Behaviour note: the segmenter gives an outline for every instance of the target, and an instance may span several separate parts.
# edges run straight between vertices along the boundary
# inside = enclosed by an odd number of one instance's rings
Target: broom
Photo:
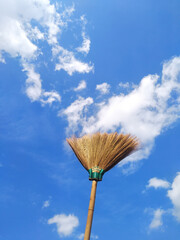
[[[112,168],[123,159],[136,150],[139,144],[137,138],[133,137],[129,134],[124,135],[124,134],[111,133],[109,134],[105,133],[101,134],[100,132],[90,135],[86,135],[80,138],[73,137],[68,139],[66,139],[69,144],[82,165],[89,173],[89,180],[92,180],[92,185],[89,206],[86,227],[85,231],[84,240],[89,240],[90,238],[91,229],[94,209],[96,192],[97,182],[102,180],[103,174],[108,171]]]

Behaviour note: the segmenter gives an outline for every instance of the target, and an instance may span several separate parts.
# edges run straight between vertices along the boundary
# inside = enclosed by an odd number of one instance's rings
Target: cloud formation
[[[82,35],[83,41],[81,46],[75,49],[77,50],[77,51],[86,55],[89,53],[90,49],[91,42],[89,37],[86,35],[85,31],[85,27],[87,23],[87,22],[86,18],[83,14],[80,19],[81,19],[82,25]]]
[[[43,104],[51,104],[55,101],[61,102],[61,96],[55,91],[50,91],[48,92],[42,89],[42,81],[40,77],[40,74],[37,73],[34,68],[34,64],[26,63],[25,62],[21,65],[23,65],[23,71],[25,71],[27,76],[26,83],[26,93],[32,102],[36,101],[40,101]]]
[[[53,60],[55,61],[55,69],[58,70],[64,69],[70,76],[75,72],[82,73],[88,73],[93,70],[93,65],[89,63],[86,63],[75,57],[76,47],[73,51],[69,51],[62,47],[59,42],[63,30],[68,27],[68,24],[71,20],[72,15],[75,10],[73,6],[63,8],[62,5],[56,2],[52,3],[48,0],[38,0],[34,1],[30,0],[25,1],[21,0],[15,1],[11,0],[0,1],[0,61],[5,64],[5,55],[7,58],[7,54],[12,57],[19,57],[22,69],[27,75],[25,92],[32,102],[36,101],[40,101],[42,105],[49,104],[51,105],[54,101],[61,102],[61,95],[54,90],[45,90],[42,86],[42,80],[37,68],[37,64],[39,57],[43,54],[42,41],[47,44],[46,50],[51,52],[53,56]],[[88,53],[90,46],[90,39],[85,36],[85,18],[81,17],[81,21],[83,22],[83,30],[82,34],[83,38],[82,46],[78,51]]]
[[[58,214],[48,220],[48,224],[56,224],[57,230],[58,233],[60,237],[66,237],[71,235],[76,227],[78,227],[79,223],[79,221],[77,217],[75,215],[71,214],[67,215],[63,214]]]
[[[76,51],[83,53],[88,54],[90,50],[90,46],[91,42],[89,38],[85,35],[85,32],[83,32],[82,35],[83,41],[81,46],[75,49],[78,50]]]
[[[120,82],[119,85],[119,87],[126,88],[130,88],[130,83],[128,82],[124,83]]]
[[[86,88],[87,84],[86,86],[86,81],[82,80],[82,82],[81,80],[79,84],[75,89],[74,87],[74,91],[80,91]]]
[[[156,177],[152,178],[151,178],[148,183],[147,188],[148,188],[152,187],[156,189],[159,188],[165,188],[166,189],[170,187],[170,183],[168,181],[156,178]]]
[[[105,82],[105,83],[100,84],[96,85],[96,90],[100,91],[101,94],[105,94],[109,93],[110,85],[109,84]]]
[[[89,97],[85,99],[81,97],[78,98],[78,99],[73,102],[70,106],[60,112],[59,111],[59,116],[66,116],[67,120],[68,120],[68,124],[67,133],[71,132],[75,133],[78,129],[78,126],[81,124],[85,123],[87,120],[85,114],[86,110],[87,112],[87,107],[93,103],[93,99]]]
[[[171,214],[176,218],[179,223],[180,221],[180,172],[178,172],[171,185],[169,182],[156,178],[151,178],[147,186],[148,188],[150,187],[154,187],[155,189],[164,188],[170,188],[167,192],[166,196],[171,200],[173,207],[172,209],[168,209],[166,210],[160,209],[160,208],[155,211],[154,212],[154,217],[150,225],[150,228],[157,228],[160,226],[162,226],[162,215],[165,213]]]
[[[35,1],[27,0],[28,1],[19,0],[15,1],[12,0],[0,1],[0,33],[1,31],[0,40],[0,50],[1,54],[5,52],[9,53],[13,57],[19,56],[25,59],[35,57],[35,54],[38,48],[34,40],[44,39],[44,35],[48,42],[52,44],[57,42],[57,34],[60,30],[59,26],[63,25],[62,24],[62,20],[60,14],[57,12],[54,4],[50,4],[50,0],[39,0]],[[37,22],[44,27],[44,33],[42,33],[37,26],[33,26],[31,23],[32,19]]]
[[[64,28],[67,28],[68,24],[71,20],[72,15],[75,10],[74,6],[67,7],[63,10],[56,4],[51,3],[49,0],[26,1],[20,0],[15,1],[10,0],[0,2],[0,60],[5,63],[5,57],[7,53],[12,57],[20,57],[20,62],[23,70],[27,75],[25,92],[32,102],[39,101],[43,105],[61,101],[61,97],[59,93],[54,90],[45,90],[43,87],[43,81],[37,67],[36,63],[39,56],[43,53],[41,48],[39,42],[45,41],[51,51],[56,70],[65,70],[70,77],[75,73],[85,74],[93,71],[94,67],[92,63],[82,61],[77,54],[84,53],[88,53],[90,46],[90,41],[85,32],[86,19],[81,15],[82,27],[81,33],[83,38],[82,45],[70,51],[60,45],[60,37]],[[81,134],[90,133],[98,131],[115,131],[134,134],[139,138],[142,144],[142,149],[124,160],[121,165],[128,162],[133,163],[137,161],[148,157],[153,147],[155,139],[168,127],[172,124],[179,118],[180,107],[180,84],[179,80],[180,66],[180,58],[176,57],[164,63],[161,77],[157,75],[149,75],[143,78],[137,86],[127,94],[114,94],[108,98],[104,98],[102,104],[91,99],[81,110],[75,111],[75,114],[64,111],[68,121],[68,132],[80,129]],[[96,85],[96,89],[103,95],[109,92],[110,85],[107,83]],[[83,89],[85,85],[83,81],[76,89],[76,91]],[[67,109],[69,110],[77,104],[80,99],[76,103],[71,103]],[[120,87],[129,87],[128,83],[120,83]],[[94,103],[93,111],[87,108]],[[78,120],[69,121],[70,117]]]
[[[15,1],[11,0],[5,1],[0,1],[0,49],[1,61],[5,64],[4,53],[8,53],[12,57],[20,57],[23,70],[27,74],[26,85],[26,93],[31,101],[40,101],[44,104],[48,103],[52,105],[52,102],[61,100],[60,96],[57,92],[53,91],[45,91],[42,87],[42,81],[39,73],[35,72],[35,63],[36,59],[40,53],[42,54],[38,44],[38,40],[45,40],[51,45],[57,44],[57,35],[60,31],[60,29],[64,24],[68,14],[69,16],[70,9],[64,11],[61,15],[57,12],[54,4],[51,4],[49,0],[25,1],[19,0]],[[37,25],[40,25],[42,28],[41,32]],[[34,22],[32,25],[32,21]]]
[[[164,210],[163,210],[159,208],[160,209],[155,210],[153,214],[153,218],[149,226],[150,229],[156,229],[163,225],[162,219],[162,215],[165,213]]]
[[[168,190],[167,196],[169,197],[172,202],[173,206],[173,214],[180,223],[180,172],[178,172],[176,177],[175,178],[173,182],[170,190]]]
[[[95,105],[96,109],[92,115],[84,121],[75,122],[77,129],[77,123],[81,129],[82,127],[82,134],[95,132],[99,131],[103,132],[107,131],[116,131],[126,133],[130,133],[136,136],[140,139],[142,148],[123,161],[122,164],[131,163],[148,157],[152,149],[156,138],[179,118],[180,112],[180,83],[179,79],[180,73],[180,57],[174,57],[174,58],[164,63],[161,78],[157,75],[149,75],[143,78],[137,86],[132,91],[127,94],[114,95],[101,104]],[[73,125],[71,123],[71,129],[73,129]]]
[[[42,208],[46,208],[50,206],[50,202],[51,201],[47,200],[45,201],[44,202]]]
[[[92,71],[94,67],[93,66],[91,63],[85,63],[75,58],[75,56],[73,52],[67,50],[62,47],[58,46],[56,52],[57,53],[58,51],[59,55],[58,57],[59,63],[56,64],[55,69],[55,70],[59,70],[63,69],[64,70],[71,76],[76,72],[81,73],[88,73]]]

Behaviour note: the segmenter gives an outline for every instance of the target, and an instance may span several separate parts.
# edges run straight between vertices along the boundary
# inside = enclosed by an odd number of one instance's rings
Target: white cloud
[[[30,101],[36,101],[40,99],[42,92],[42,87],[41,83],[40,74],[36,73],[34,69],[34,66],[31,64],[24,63],[23,65],[23,69],[26,73],[28,78],[27,77],[26,84],[26,92],[27,96],[32,100]]]
[[[60,116],[64,115],[66,116],[68,121],[68,125],[67,132],[71,132],[70,131],[74,132],[77,130],[78,126],[84,124],[82,123],[86,122],[86,118],[84,115],[84,114],[87,110],[87,106],[91,105],[93,103],[93,99],[89,97],[85,99],[81,97],[78,98],[78,99],[74,101],[71,105],[64,110],[59,113]]]
[[[180,114],[180,107],[179,103],[180,95],[180,83],[179,79],[180,71],[180,57],[176,57],[163,64],[162,78],[160,79],[158,75],[149,75],[143,78],[138,86],[128,94],[124,95],[115,95],[109,98],[106,104],[104,104],[98,109],[97,113],[90,117],[86,122],[82,122],[83,133],[90,133],[98,131],[104,132],[105,131],[117,131],[131,134],[136,136],[140,139],[142,148],[141,149],[124,160],[121,165],[143,159],[148,157],[153,147],[155,138],[161,134],[163,130],[164,130],[178,119]]]
[[[120,87],[125,88],[129,88],[130,86],[129,82],[124,83],[120,82],[119,85]]]
[[[90,50],[90,46],[91,42],[89,38],[86,36],[84,32],[82,34],[83,39],[82,46],[81,46],[75,49],[78,50],[76,51],[83,53],[88,54]]]
[[[87,23],[87,19],[86,19],[85,15],[82,15],[80,18],[81,21],[83,25],[83,30],[85,30],[85,27]]]
[[[160,209],[155,210],[153,214],[154,215],[152,221],[149,226],[150,229],[156,229],[162,226],[163,224],[162,220],[162,216],[165,212],[165,211],[159,208]]]
[[[53,53],[54,51],[54,55],[58,53],[60,53],[60,55],[58,57],[59,63],[56,64],[55,70],[59,70],[63,69],[64,70],[71,76],[72,76],[72,74],[76,72],[81,73],[88,73],[92,71],[93,69],[93,65],[86,63],[83,62],[75,58],[74,53],[63,48],[64,47],[59,46],[55,48],[54,47]]]
[[[170,187],[170,183],[168,181],[156,178],[156,177],[152,178],[151,178],[148,183],[147,188],[154,187],[155,189],[160,188],[166,188],[166,189]]]
[[[79,221],[77,217],[75,215],[71,214],[67,215],[63,214],[58,214],[60,215],[56,215],[48,220],[48,224],[53,224],[55,223],[57,227],[57,231],[60,237],[66,237],[71,235],[76,227],[78,227],[79,223]]]
[[[158,188],[162,187],[167,188],[171,187],[169,188],[171,189],[167,190],[167,195],[166,195],[171,201],[173,205],[173,208],[171,209],[172,208],[165,210],[160,209],[160,208],[155,211],[154,212],[154,217],[150,225],[150,228],[157,228],[162,225],[162,214],[166,213],[174,216],[179,223],[180,221],[180,172],[178,172],[171,185],[169,182],[160,179],[154,178],[150,179],[149,183],[147,187],[153,187]]]
[[[32,40],[41,40],[45,38],[44,33],[42,33],[36,25],[34,28],[28,23],[27,26],[29,27],[28,34],[29,38]]]
[[[4,16],[2,17],[1,15],[0,20],[0,51],[4,51],[8,53],[13,57],[15,57],[19,55],[24,58],[29,58],[33,56],[37,49],[37,46],[31,42],[28,38],[26,31],[24,31],[22,24],[18,20],[8,17]]]
[[[58,101],[56,102],[61,102],[61,98],[59,94],[57,92],[53,91],[49,92],[43,92],[42,99],[41,97],[41,101],[43,104],[47,104],[47,103],[51,105],[53,102]]]
[[[179,222],[180,222],[180,172],[178,172],[177,175],[174,180],[172,184],[172,186],[170,190],[168,190],[168,194],[167,195],[170,199],[171,200],[174,207],[173,211],[173,215],[176,217]]]
[[[106,83],[101,83],[103,84],[96,85],[96,90],[98,90],[102,93],[100,94],[105,94],[109,93],[110,85]]]
[[[55,101],[61,102],[61,98],[60,96],[57,92],[53,91],[47,92],[42,89],[42,85],[41,81],[40,74],[36,73],[33,64],[25,63],[24,61],[23,65],[23,69],[26,73],[27,77],[26,82],[26,93],[32,102],[37,101],[43,102],[42,103],[43,105],[47,104],[51,104]]]
[[[54,4],[50,4],[50,0],[35,0],[37,1],[25,0],[27,1],[19,0],[14,1],[12,0],[5,1],[1,1],[0,4],[0,51],[4,51],[8,53],[13,57],[20,56],[23,58],[30,58],[34,57],[36,52],[38,48],[36,44],[31,40],[40,39],[44,39],[44,34],[45,32],[46,37],[48,42],[52,44],[57,42],[56,36],[60,30],[61,23],[60,14],[56,10]],[[38,26],[33,27],[31,23],[32,19],[36,24],[37,22],[44,28],[44,32],[42,34],[37,27]]]
[[[81,117],[78,117],[78,120],[70,121],[69,114],[67,114],[67,117],[69,125],[68,130],[73,132],[74,129],[81,131],[81,135],[98,131],[102,132],[115,131],[126,133],[130,133],[133,135],[138,137],[141,142],[141,148],[136,152],[122,161],[119,165],[121,167],[128,163],[129,169],[126,169],[126,172],[133,172],[130,170],[135,169],[135,162],[139,161],[139,160],[148,158],[154,145],[155,139],[178,119],[180,115],[180,80],[180,57],[175,57],[163,64],[162,76],[161,78],[157,75],[149,75],[143,78],[137,86],[130,92],[126,94],[113,95],[101,104],[94,103],[93,108],[88,109],[84,114],[81,110]],[[73,116],[72,112],[70,116]]]
[[[47,200],[45,201],[44,202],[42,208],[46,208],[50,206],[50,202],[51,201]]]
[[[80,91],[86,88],[86,81],[82,80],[76,88],[74,88],[74,91]]]
[[[11,57],[15,57],[20,56],[23,69],[26,73],[27,77],[26,82],[26,93],[32,102],[35,101],[40,101],[44,104],[48,103],[50,104],[55,101],[60,101],[60,95],[54,91],[44,91],[42,88],[42,81],[39,73],[36,72],[34,68],[34,63],[30,63],[30,61],[36,61],[35,57],[37,57],[40,51],[38,46],[36,40],[47,40],[49,44],[56,44],[57,42],[56,36],[60,30],[59,27],[63,25],[63,21],[68,13],[61,16],[56,11],[54,4],[50,4],[50,0],[39,0],[35,1],[27,0],[28,1],[19,0],[15,1],[11,0],[5,1],[0,1],[0,61],[5,63],[5,59],[3,57],[3,52],[9,53]],[[37,24],[41,25],[43,32],[41,32],[37,26],[32,26],[32,21],[33,19],[33,24]]]
[[[44,50],[40,42],[45,41],[51,50],[59,48],[61,52],[61,54],[57,56],[59,60],[59,64],[56,65],[57,69],[64,69],[71,76],[74,72],[87,73],[93,70],[93,66],[76,59],[73,52],[70,52],[59,46],[59,38],[62,30],[68,26],[68,22],[70,22],[72,13],[75,11],[74,6],[66,7],[63,12],[62,5],[56,3],[51,3],[50,0],[25,0],[27,1],[19,0],[9,0],[5,1],[0,1],[0,62],[5,63],[4,53],[8,53],[12,57],[20,57],[20,62],[27,76],[26,83],[26,88],[25,92],[32,102],[35,101],[39,101],[43,104],[41,105],[50,104],[55,101],[60,102],[62,97],[55,91],[47,91],[42,88],[42,82],[40,74],[34,69],[38,60],[39,55],[42,55]]]
[[[88,36],[86,36],[85,30],[87,22],[87,20],[85,16],[83,14],[80,19],[82,23],[82,35],[83,41],[81,46],[75,49],[78,50],[76,51],[86,54],[88,54],[90,50],[90,46],[91,42]]]

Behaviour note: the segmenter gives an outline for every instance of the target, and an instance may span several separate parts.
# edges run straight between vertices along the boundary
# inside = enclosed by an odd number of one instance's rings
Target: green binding
[[[105,172],[104,170],[98,167],[94,167],[88,170],[89,174],[89,180],[91,180],[102,181],[102,177]]]

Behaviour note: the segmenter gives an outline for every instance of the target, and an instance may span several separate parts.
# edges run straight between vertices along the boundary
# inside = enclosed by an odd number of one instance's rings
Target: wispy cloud
[[[59,70],[63,69],[65,71],[71,76],[76,72],[81,73],[88,73],[92,71],[93,71],[94,68],[92,64],[90,63],[85,63],[77,59],[72,51],[69,51],[60,46],[59,45],[56,49],[56,55],[58,52],[58,57],[59,63],[56,64],[55,70]]]
[[[100,91],[101,94],[105,94],[109,93],[110,85],[107,83],[104,83],[96,85],[96,90]]]
[[[61,102],[61,98],[60,96],[57,92],[53,91],[50,91],[48,92],[42,89],[42,81],[40,77],[40,74],[36,73],[34,68],[35,68],[33,64],[25,63],[24,61],[23,66],[23,71],[25,71],[27,76],[26,83],[26,93],[32,102],[35,101],[40,101],[43,105],[47,104],[51,104],[55,101]]]
[[[49,91],[51,92],[44,91],[42,96],[41,101],[43,104],[50,104],[50,106],[53,102],[58,101],[56,102],[61,102],[61,96],[55,91]]]
[[[24,63],[23,65],[24,69],[22,69],[26,72],[28,79],[27,77],[26,84],[26,92],[27,96],[32,100],[30,101],[36,101],[40,99],[42,92],[42,86],[40,76],[40,74],[36,73],[32,64],[26,64]]]
[[[82,240],[84,237],[84,233],[81,233],[80,236],[79,234],[77,238],[80,240]]]
[[[146,187],[148,188],[152,187],[156,189],[159,188],[165,188],[166,189],[170,187],[170,183],[168,181],[156,178],[155,176],[153,179],[152,177],[149,181],[147,186]]]
[[[82,36],[83,40],[82,45],[80,47],[76,48],[77,51],[83,53],[88,54],[90,50],[90,46],[91,42],[89,38],[89,37],[86,36],[84,31],[83,33],[82,31]]]
[[[73,232],[75,228],[79,226],[79,220],[75,215],[71,214],[67,215],[63,214],[58,214],[48,220],[48,224],[56,224],[57,230],[58,233],[60,237],[65,237],[70,236]]]
[[[89,37],[86,34],[86,28],[87,20],[85,16],[86,15],[82,15],[80,18],[82,25],[82,35],[81,33],[83,41],[81,46],[75,49],[79,52],[82,53],[84,53],[86,56],[89,53],[90,49],[91,42]]]
[[[119,84],[120,87],[125,88],[129,88],[130,87],[130,83],[128,82],[125,83],[121,82]]]
[[[50,200],[45,200],[47,201],[44,201],[42,208],[46,208],[50,206]]]
[[[89,97],[85,99],[81,97],[78,98],[78,99],[73,102],[70,106],[60,112],[59,111],[59,116],[66,116],[68,121],[68,124],[67,133],[72,132],[70,133],[74,132],[73,133],[77,131],[79,125],[83,125],[86,121],[86,119],[85,112],[87,111],[87,107],[93,103],[93,99]]]
[[[165,212],[163,211],[165,210],[158,208],[160,209],[155,210],[153,213],[153,218],[149,226],[150,229],[157,229],[163,225],[162,216]]]
[[[80,91],[86,88],[86,81],[82,80],[82,82],[81,80],[79,84],[75,89],[74,87],[74,91]]]

